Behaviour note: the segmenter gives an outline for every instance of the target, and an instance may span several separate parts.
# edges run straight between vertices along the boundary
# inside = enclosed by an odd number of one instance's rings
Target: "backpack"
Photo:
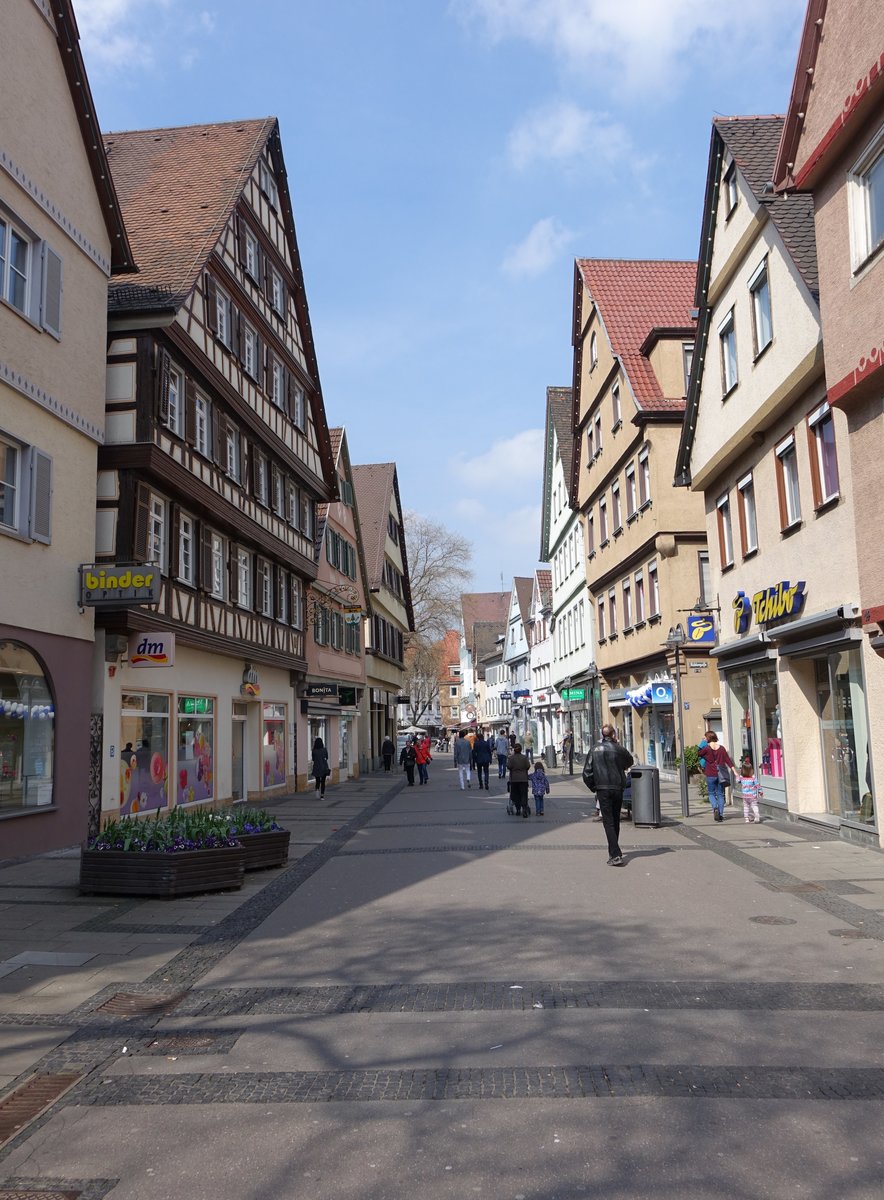
[[[587,753],[584,763],[582,773],[582,778],[583,782],[588,789],[593,792],[597,791],[596,785],[593,760],[591,751]]]

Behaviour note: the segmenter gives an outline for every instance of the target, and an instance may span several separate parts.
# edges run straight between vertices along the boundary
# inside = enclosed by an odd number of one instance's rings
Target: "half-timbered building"
[[[178,804],[236,801],[292,785],[306,756],[307,728],[296,712],[296,694],[306,678],[305,591],[316,575],[316,506],[336,496],[336,475],[318,375],[278,124],[268,119],[106,135],[106,149],[125,218],[130,222],[140,274],[118,279],[110,289],[106,403],[108,436],[99,458],[97,532],[98,561],[149,564],[160,573],[157,602],[135,605],[122,601],[99,612],[105,650],[97,670],[105,717],[102,796],[105,815],[159,809]]]
[[[370,591],[370,607],[365,626],[367,703],[363,707],[362,753],[366,765],[374,769],[380,765],[380,749],[385,737],[390,736],[395,742],[397,704],[405,679],[404,636],[415,629],[401,501],[395,462],[354,466],[353,480],[361,523]]]
[[[318,506],[316,547],[318,574],[307,593],[307,673],[300,709],[307,717],[310,748],[318,736],[328,749],[332,783],[360,774],[360,710],[364,700],[366,678],[363,633],[363,624],[368,608],[369,588],[346,431],[337,427],[330,432],[338,480],[339,500]],[[307,757],[298,778],[298,787],[307,787],[310,762]]]

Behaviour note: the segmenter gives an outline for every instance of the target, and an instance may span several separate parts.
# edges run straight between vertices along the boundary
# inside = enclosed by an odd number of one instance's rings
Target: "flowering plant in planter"
[[[190,851],[237,847],[236,831],[225,822],[218,822],[213,813],[181,811],[177,809],[166,815],[160,815],[148,820],[129,817],[110,822],[88,841],[88,849],[97,851],[156,852],[172,854]]]
[[[270,814],[265,811],[252,808],[236,808],[223,813],[215,813],[215,819],[225,824],[231,833],[237,836],[262,833],[283,831],[281,827]]]

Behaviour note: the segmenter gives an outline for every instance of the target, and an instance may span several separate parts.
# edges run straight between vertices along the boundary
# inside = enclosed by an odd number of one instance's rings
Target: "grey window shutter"
[[[140,563],[145,562],[147,558],[150,515],[150,490],[144,482],[136,482],[135,501],[131,557],[135,561]]]
[[[31,474],[30,537],[35,541],[50,545],[51,539],[52,477],[52,458],[38,449],[31,449]]]
[[[164,423],[168,422],[169,416],[169,393],[171,362],[168,352],[163,348],[159,348],[158,352],[157,371],[157,410],[160,420]]]
[[[44,241],[43,246],[43,266],[41,320],[42,327],[57,338],[61,338],[61,328],[63,277],[63,259]]]
[[[206,323],[208,327],[213,333],[217,333],[217,285],[213,276],[207,273],[206,278]]]

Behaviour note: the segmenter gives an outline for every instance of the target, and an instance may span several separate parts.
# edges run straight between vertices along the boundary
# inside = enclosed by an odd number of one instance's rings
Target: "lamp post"
[[[688,779],[683,726],[683,709],[681,675],[681,651],[686,641],[686,637],[683,626],[679,623],[670,628],[668,636],[664,644],[667,649],[674,652],[675,664],[676,699],[678,714],[678,732],[680,759],[679,772],[682,815],[687,818],[690,814],[689,807]]]

